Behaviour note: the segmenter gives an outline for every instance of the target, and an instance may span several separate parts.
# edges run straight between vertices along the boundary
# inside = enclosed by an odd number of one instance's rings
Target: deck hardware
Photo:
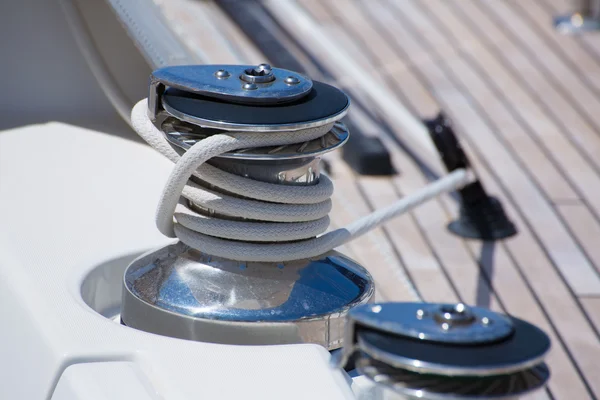
[[[246,82],[255,83],[266,83],[271,82],[276,80],[272,67],[268,64],[261,64],[256,67],[252,68],[246,68],[242,74],[240,75],[240,79]]]
[[[155,70],[150,77],[149,110],[150,118],[155,119],[157,114],[162,110],[162,96],[167,87],[173,91],[178,89],[191,94],[225,101],[229,104],[235,103],[274,104],[293,102],[307,95],[312,89],[313,84],[311,80],[304,76],[295,72],[277,68],[269,70],[266,66],[234,65],[212,65],[205,68],[197,68],[197,66],[181,65]],[[226,79],[215,79],[215,72],[221,70],[228,72],[231,76]],[[295,76],[300,82],[296,85],[290,86],[283,81],[290,76]],[[258,86],[258,90],[245,90],[242,86],[246,83],[254,83]]]
[[[600,0],[578,0],[577,10],[571,14],[554,18],[554,27],[560,32],[566,34],[579,34],[587,32],[596,31],[600,30]]]
[[[459,218],[448,225],[448,229],[456,235],[467,238],[485,240],[498,240],[510,237],[517,233],[515,225],[510,221],[498,199],[487,194],[479,179],[457,191],[460,197],[460,213]],[[424,121],[426,126],[446,168],[449,172],[462,168],[473,168],[455,133],[450,120],[442,112],[433,119]]]
[[[219,343],[254,344],[317,343],[329,349],[341,348],[346,314],[351,307],[369,302],[374,292],[373,280],[364,268],[335,250],[309,259],[273,262],[238,261],[203,253],[179,242],[138,258],[128,267],[124,280],[122,323],[141,330],[178,338]],[[275,132],[314,129],[324,130],[322,137],[294,145],[232,150],[210,160],[210,165],[228,173],[278,185],[311,187],[322,180],[320,156],[339,148],[349,139],[348,130],[340,121],[348,109],[349,99],[344,93],[333,87],[292,72],[262,64],[257,66],[198,66],[170,67],[154,72],[150,89],[149,111],[154,124],[177,153],[183,155],[198,141],[229,130],[237,132]],[[187,199],[189,208],[203,215],[252,224],[253,220],[210,209]],[[213,190],[220,196],[229,194],[193,177],[197,184]],[[215,79],[213,75],[219,70],[228,71],[232,77],[226,80]]]
[[[258,89],[258,85],[254,83],[246,83],[242,86],[244,90],[254,90]]]
[[[229,72],[223,69],[221,69],[216,72],[215,71],[215,76],[219,79],[226,79],[230,77],[231,75]]]
[[[387,148],[380,138],[375,135],[369,135],[353,130],[354,134],[342,151],[342,159],[354,170],[361,175],[382,176],[390,176],[397,173],[392,163],[391,156]]]
[[[344,347],[335,360],[336,366],[344,368],[351,364],[360,372],[385,389],[389,399],[421,398],[428,400],[459,399],[514,399],[543,387],[549,378],[550,373],[544,359],[550,348],[550,340],[544,332],[525,321],[477,307],[470,307],[460,304],[381,303],[359,306],[348,312]],[[431,317],[418,318],[418,315]]]

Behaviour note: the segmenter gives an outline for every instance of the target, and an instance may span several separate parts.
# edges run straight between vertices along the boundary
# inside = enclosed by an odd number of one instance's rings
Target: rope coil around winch
[[[389,206],[357,220],[345,227],[323,234],[328,229],[333,185],[328,176],[322,175],[316,185],[306,186],[290,186],[257,181],[223,171],[206,163],[210,159],[227,152],[240,149],[298,144],[321,137],[331,130],[333,123],[314,128],[292,131],[262,133],[246,132],[229,132],[213,135],[196,143],[181,156],[175,152],[160,130],[156,128],[148,116],[147,100],[143,99],[134,106],[131,117],[134,129],[151,146],[173,162],[175,166],[163,190],[156,213],[157,228],[166,236],[179,238],[185,244],[204,253],[239,261],[259,261],[270,262],[287,261],[315,257],[333,249],[377,227],[391,219],[443,193],[457,189],[473,181],[472,174],[463,169],[457,170]],[[191,209],[181,201],[181,196],[202,207],[230,216],[247,218],[254,221],[238,221],[203,215]],[[192,174],[219,189],[245,197],[239,198],[214,191],[190,181]]]

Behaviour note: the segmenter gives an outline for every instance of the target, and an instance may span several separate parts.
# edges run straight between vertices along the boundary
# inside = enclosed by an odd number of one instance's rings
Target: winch
[[[550,348],[550,340],[544,332],[525,321],[477,307],[470,307],[463,304],[383,303],[358,306],[349,312],[344,348],[336,361],[338,366],[347,368],[351,364],[362,374],[385,389],[386,399],[464,400],[469,399],[514,399],[543,387],[550,375],[549,369],[543,360]]]
[[[148,101],[138,119],[133,114],[135,128],[152,145],[180,166],[179,156],[187,156],[195,144],[222,137],[231,142],[232,133],[243,141],[250,137],[257,142],[222,148],[193,174],[186,175],[183,191],[174,190],[176,224],[171,232],[173,210],[157,222],[162,232],[171,236],[175,233],[182,241],[137,258],[125,273],[121,320],[123,324],[146,331],[180,338],[221,343],[249,344],[318,343],[330,349],[341,347],[345,315],[350,308],[368,302],[374,294],[373,280],[364,268],[338,252],[318,250],[310,241],[327,229],[333,184],[320,172],[320,156],[345,144],[349,132],[340,120],[347,112],[350,102],[343,92],[325,83],[315,82],[302,75],[262,64],[257,66],[220,65],[167,67],[152,74]]]

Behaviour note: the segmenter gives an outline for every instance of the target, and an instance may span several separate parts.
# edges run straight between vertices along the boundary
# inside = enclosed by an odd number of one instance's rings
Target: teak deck
[[[380,136],[390,151],[398,174],[390,178],[358,176],[335,154],[329,158],[336,187],[332,225],[340,226],[425,185],[432,177],[407,152],[406,132],[376,108],[356,82],[360,77],[339,74],[329,54],[313,50],[317,39],[300,30],[293,14],[282,13],[282,6],[299,6],[321,31],[367,73],[389,89],[390,99],[398,100],[417,117],[432,117],[441,109],[451,117],[485,187],[501,201],[520,231],[517,236],[501,242],[464,241],[448,232],[445,225],[457,215],[457,202],[449,195],[433,201],[346,246],[341,250],[365,265],[377,281],[379,299],[411,301],[415,298],[403,281],[409,278],[425,301],[442,302],[462,301],[503,311],[537,324],[551,336],[554,345],[549,360],[553,375],[546,391],[536,395],[541,399],[592,399],[600,395],[600,33],[578,37],[562,36],[552,29],[552,16],[570,12],[569,0],[472,0],[450,1],[388,0],[317,0],[221,1],[222,8],[210,1],[175,0],[159,4],[189,45],[208,63],[255,63],[270,61],[275,65],[292,69],[298,66],[314,78],[336,82],[350,94],[355,105],[349,115],[351,124],[364,134]],[[224,12],[233,2],[240,12]],[[437,160],[421,160],[436,167]],[[251,40],[244,32],[255,32]]]

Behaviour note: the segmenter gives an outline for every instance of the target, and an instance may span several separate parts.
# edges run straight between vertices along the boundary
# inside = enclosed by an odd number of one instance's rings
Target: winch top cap
[[[195,65],[166,67],[155,71],[151,74],[148,102],[149,118],[156,123],[159,114],[163,111],[178,119],[201,127],[225,130],[238,130],[266,132],[301,130],[326,125],[339,120],[347,113],[351,101],[344,92],[334,87],[321,82],[313,81],[299,73],[272,67],[266,63],[257,66],[241,65]]]
[[[350,103],[348,98],[343,92],[332,86],[319,82],[314,82],[314,86],[310,93],[302,98],[290,103],[265,105],[232,103],[216,100],[212,98],[181,90],[170,88],[165,91],[162,97],[162,107],[171,115],[178,119],[200,126],[221,129],[236,129],[270,131],[304,129],[328,124],[340,120],[348,110]]]
[[[471,307],[461,304],[393,303],[358,305],[348,313],[348,317],[352,327],[353,340],[357,349],[370,357],[394,367],[422,373],[459,376],[486,376],[512,373],[530,368],[541,363],[551,347],[549,337],[541,330],[533,325],[514,317],[507,316],[477,307]]]
[[[273,104],[291,102],[308,94],[313,86],[312,80],[296,72],[278,68],[274,68],[267,64],[261,64],[257,66],[249,65],[185,65],[165,67],[154,71],[151,76],[151,90],[158,84],[230,102],[249,104]]]

